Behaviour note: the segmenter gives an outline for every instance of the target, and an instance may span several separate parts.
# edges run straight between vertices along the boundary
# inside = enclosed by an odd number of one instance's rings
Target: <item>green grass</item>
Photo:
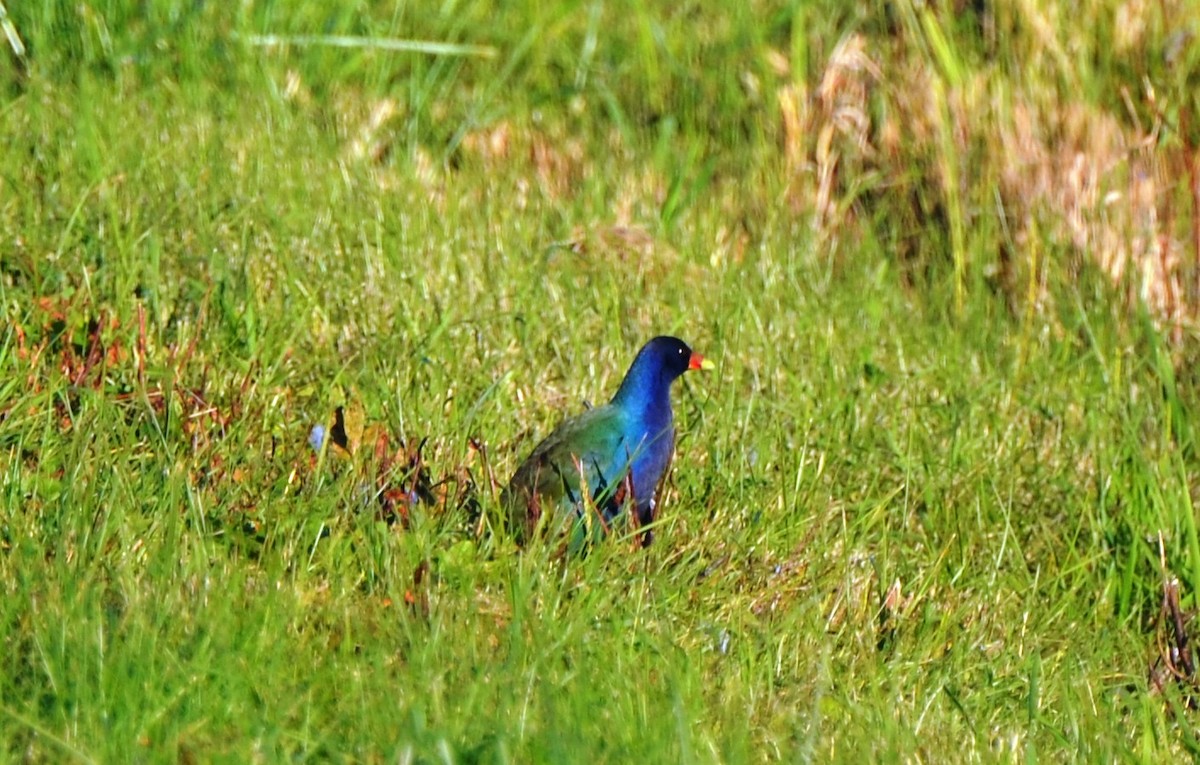
[[[1048,4],[1040,28],[1009,16],[836,3],[516,4],[133,3],[7,3],[28,53],[0,57],[0,594],[0,759],[6,761],[733,762],[770,761],[1171,761],[1200,755],[1190,682],[1152,689],[1147,673],[1171,637],[1160,615],[1164,577],[1177,576],[1189,610],[1200,582],[1196,521],[1195,338],[1140,304],[1134,266],[1115,282],[1061,226],[1053,195],[1014,187],[1002,134],[1016,100],[1054,125],[1058,101],[1134,121],[1111,96],[1127,84],[1142,118],[1168,125],[1148,153],[1161,175],[1191,147],[1189,100],[1149,104],[1139,83],[1160,76],[1162,93],[1184,94],[1190,63],[1125,65],[1167,45],[1160,17],[1123,49],[1113,4],[1090,4],[1077,18]],[[653,547],[616,538],[568,562],[538,544],[521,553],[497,529],[498,485],[556,420],[610,394],[643,340],[665,331],[682,336],[719,366],[675,387],[680,441]],[[882,74],[861,99],[843,82],[842,96],[871,122],[864,150],[841,122],[822,154],[820,85],[839,42],[859,33]],[[307,45],[270,49],[247,41],[264,34],[355,35],[491,46],[496,57],[425,55]],[[381,467],[370,449],[379,435],[420,454],[435,497],[390,524],[364,486],[410,487],[417,478],[404,460]],[[363,416],[363,446],[349,457],[311,453],[307,433],[340,405]],[[1187,242],[1189,190],[1176,182],[1164,226]],[[787,92],[807,103],[799,133],[785,126]]]

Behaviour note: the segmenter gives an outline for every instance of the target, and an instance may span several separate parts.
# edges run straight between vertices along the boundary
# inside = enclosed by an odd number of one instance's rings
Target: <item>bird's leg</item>
[[[639,511],[634,491],[632,470],[627,471],[615,496],[618,512],[628,507],[629,525],[635,536],[640,536],[642,547],[648,546],[652,537],[652,532],[648,530],[638,534],[639,529],[650,521],[643,518]]]

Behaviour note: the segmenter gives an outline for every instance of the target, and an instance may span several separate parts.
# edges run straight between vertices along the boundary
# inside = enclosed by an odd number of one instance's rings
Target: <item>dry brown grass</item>
[[[933,53],[922,53],[926,27],[910,26],[907,39],[848,34],[833,49],[810,83],[786,81],[776,92],[782,155],[789,173],[787,200],[796,213],[810,215],[815,228],[830,241],[851,227],[861,210],[856,202],[864,189],[879,191],[901,210],[908,207],[918,227],[962,225],[969,232],[984,216],[999,215],[1010,244],[991,242],[1002,264],[1016,252],[1017,268],[1037,270],[1034,240],[1048,236],[1069,257],[1093,261],[1132,302],[1142,302],[1179,337],[1200,315],[1197,281],[1200,238],[1197,216],[1199,151],[1166,115],[1182,105],[1154,89],[1149,79],[1123,88],[1119,98],[1103,104],[1089,98],[1071,57],[1104,44],[1090,36],[1093,23],[1113,26],[1115,54],[1133,57],[1154,55],[1151,40],[1172,8],[1131,1],[1112,10],[1092,3],[1077,20],[1056,4],[1022,3],[1021,39],[1008,43],[1027,56],[1029,69],[1018,78],[993,61],[971,70],[949,72]],[[771,68],[786,78],[792,67],[785,55],[773,50],[766,57]],[[1043,284],[1026,296],[1040,306],[1047,297]],[[1024,290],[1023,281],[1009,275],[1008,288]],[[954,221],[954,201],[964,200],[960,221]]]

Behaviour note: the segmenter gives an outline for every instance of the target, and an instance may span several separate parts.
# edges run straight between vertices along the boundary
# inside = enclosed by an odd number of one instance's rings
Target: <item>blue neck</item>
[[[613,405],[651,425],[668,425],[672,418],[669,395],[672,379],[662,365],[655,359],[646,354],[639,354],[612,400]]]

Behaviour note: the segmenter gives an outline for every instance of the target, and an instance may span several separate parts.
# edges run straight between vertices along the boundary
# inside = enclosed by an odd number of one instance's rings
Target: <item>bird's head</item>
[[[715,367],[712,361],[706,359],[700,354],[695,352],[682,340],[669,336],[658,336],[649,341],[639,353],[635,365],[641,360],[661,369],[668,380],[673,380],[689,370],[709,370]]]
[[[646,343],[636,356],[615,399],[624,401],[635,400],[650,401],[666,395],[671,383],[685,372],[691,370],[708,370],[714,367],[713,363],[691,349],[687,344],[675,337],[659,336]]]

